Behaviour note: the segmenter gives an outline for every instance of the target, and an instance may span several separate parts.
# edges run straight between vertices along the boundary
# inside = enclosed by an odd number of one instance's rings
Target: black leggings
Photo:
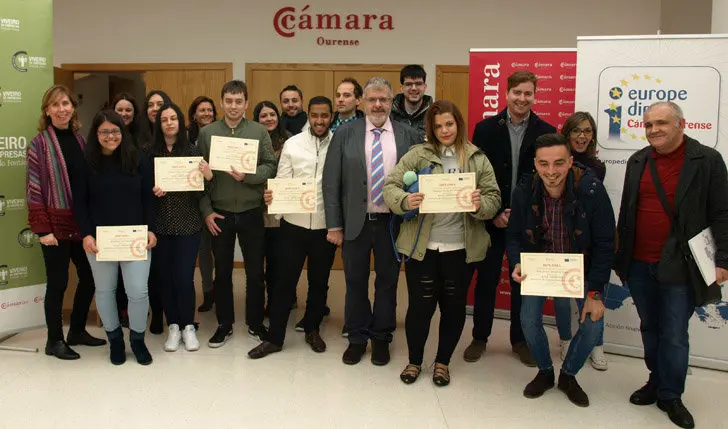
[[[441,252],[428,249],[422,262],[411,258],[405,266],[409,301],[405,324],[410,364],[422,365],[424,350],[430,328],[430,323],[436,308],[439,304],[441,315],[439,330],[438,350],[435,362],[448,365],[459,340],[465,323],[467,294],[474,267],[466,262],[466,253],[464,249],[450,252]]]

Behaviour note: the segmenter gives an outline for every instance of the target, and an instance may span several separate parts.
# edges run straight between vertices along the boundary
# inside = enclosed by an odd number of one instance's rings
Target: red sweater
[[[670,233],[671,220],[662,205],[653,184],[649,165],[646,164],[640,182],[637,210],[635,240],[634,245],[633,258],[644,262],[653,263],[659,262],[662,248]],[[674,209],[675,194],[682,166],[684,162],[686,147],[684,142],[679,148],[670,154],[662,155],[653,150],[652,155],[655,160],[657,171],[668,201],[670,205]]]

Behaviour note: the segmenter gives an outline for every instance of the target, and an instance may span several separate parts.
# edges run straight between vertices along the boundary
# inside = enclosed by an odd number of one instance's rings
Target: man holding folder
[[[572,254],[576,257],[583,257],[584,263],[579,272],[570,271],[569,256],[563,258],[563,273],[558,273],[559,265],[552,262],[546,266],[547,254],[542,259],[544,267],[533,266],[528,268],[552,273],[564,290],[571,290],[577,283],[582,289],[581,299],[576,299],[580,309],[580,327],[572,341],[560,372],[558,386],[574,404],[584,407],[589,405],[588,397],[574,378],[596,345],[603,328],[603,312],[602,292],[609,279],[614,258],[615,221],[612,206],[605,188],[592,171],[581,165],[574,164],[567,138],[558,134],[545,134],[535,140],[535,158],[536,176],[525,176],[513,193],[510,219],[507,231],[507,256],[513,267],[513,279],[520,284],[532,274],[521,266],[521,253]],[[543,307],[547,296],[553,296],[555,292],[544,283],[529,284],[529,296],[524,285],[521,313],[521,322],[526,340],[539,369],[537,376],[524,388],[524,397],[537,399],[554,386],[555,376],[546,333],[543,327]]]

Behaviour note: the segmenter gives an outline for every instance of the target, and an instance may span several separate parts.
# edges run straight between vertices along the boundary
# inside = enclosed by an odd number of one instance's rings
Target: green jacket
[[[277,159],[274,152],[269,134],[265,127],[258,123],[243,118],[235,129],[231,129],[223,119],[214,122],[201,129],[198,138],[197,144],[205,160],[209,161],[211,137],[218,136],[254,139],[259,141],[258,160],[256,174],[246,174],[243,181],[238,182],[226,172],[213,170],[213,180],[207,183],[209,190],[200,203],[200,210],[205,217],[217,209],[235,213],[240,213],[263,205],[263,198],[264,187],[267,179],[275,177],[277,168]]]
[[[481,192],[481,205],[477,212],[463,213],[466,250],[466,262],[471,263],[483,260],[490,245],[490,237],[484,226],[483,220],[492,219],[500,209],[501,203],[500,193],[491,164],[485,155],[475,146],[467,144],[467,164],[463,172],[476,172],[477,187]],[[391,210],[396,214],[404,214],[407,210],[407,199],[408,193],[403,190],[403,177],[405,172],[410,171],[417,172],[433,164],[432,174],[443,174],[444,170],[439,155],[434,152],[429,144],[419,144],[414,146],[403,156],[385,182],[384,191],[384,199]],[[423,260],[426,252],[434,216],[427,214],[420,214],[408,221],[402,223],[396,243],[398,252],[410,256],[419,261]],[[416,238],[420,220],[424,216],[423,223],[419,239],[412,255],[411,254]]]

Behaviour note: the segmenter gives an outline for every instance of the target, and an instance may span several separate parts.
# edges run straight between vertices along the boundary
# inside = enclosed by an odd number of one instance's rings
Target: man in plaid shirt
[[[520,283],[527,276],[521,273],[520,253],[575,253],[584,255],[585,297],[577,300],[581,313],[579,329],[570,345],[559,375],[558,386],[574,404],[583,407],[589,406],[588,397],[574,378],[596,345],[603,329],[604,306],[602,300],[603,287],[608,283],[614,258],[615,219],[611,203],[604,186],[590,169],[573,161],[568,141],[563,135],[546,134],[537,138],[535,145],[535,164],[537,175],[525,177],[515,190],[512,199],[512,209],[507,232],[507,254],[513,268],[513,279]],[[526,340],[539,369],[537,376],[523,389],[526,398],[538,398],[555,385],[555,377],[542,315],[546,296],[522,296],[521,322]]]

